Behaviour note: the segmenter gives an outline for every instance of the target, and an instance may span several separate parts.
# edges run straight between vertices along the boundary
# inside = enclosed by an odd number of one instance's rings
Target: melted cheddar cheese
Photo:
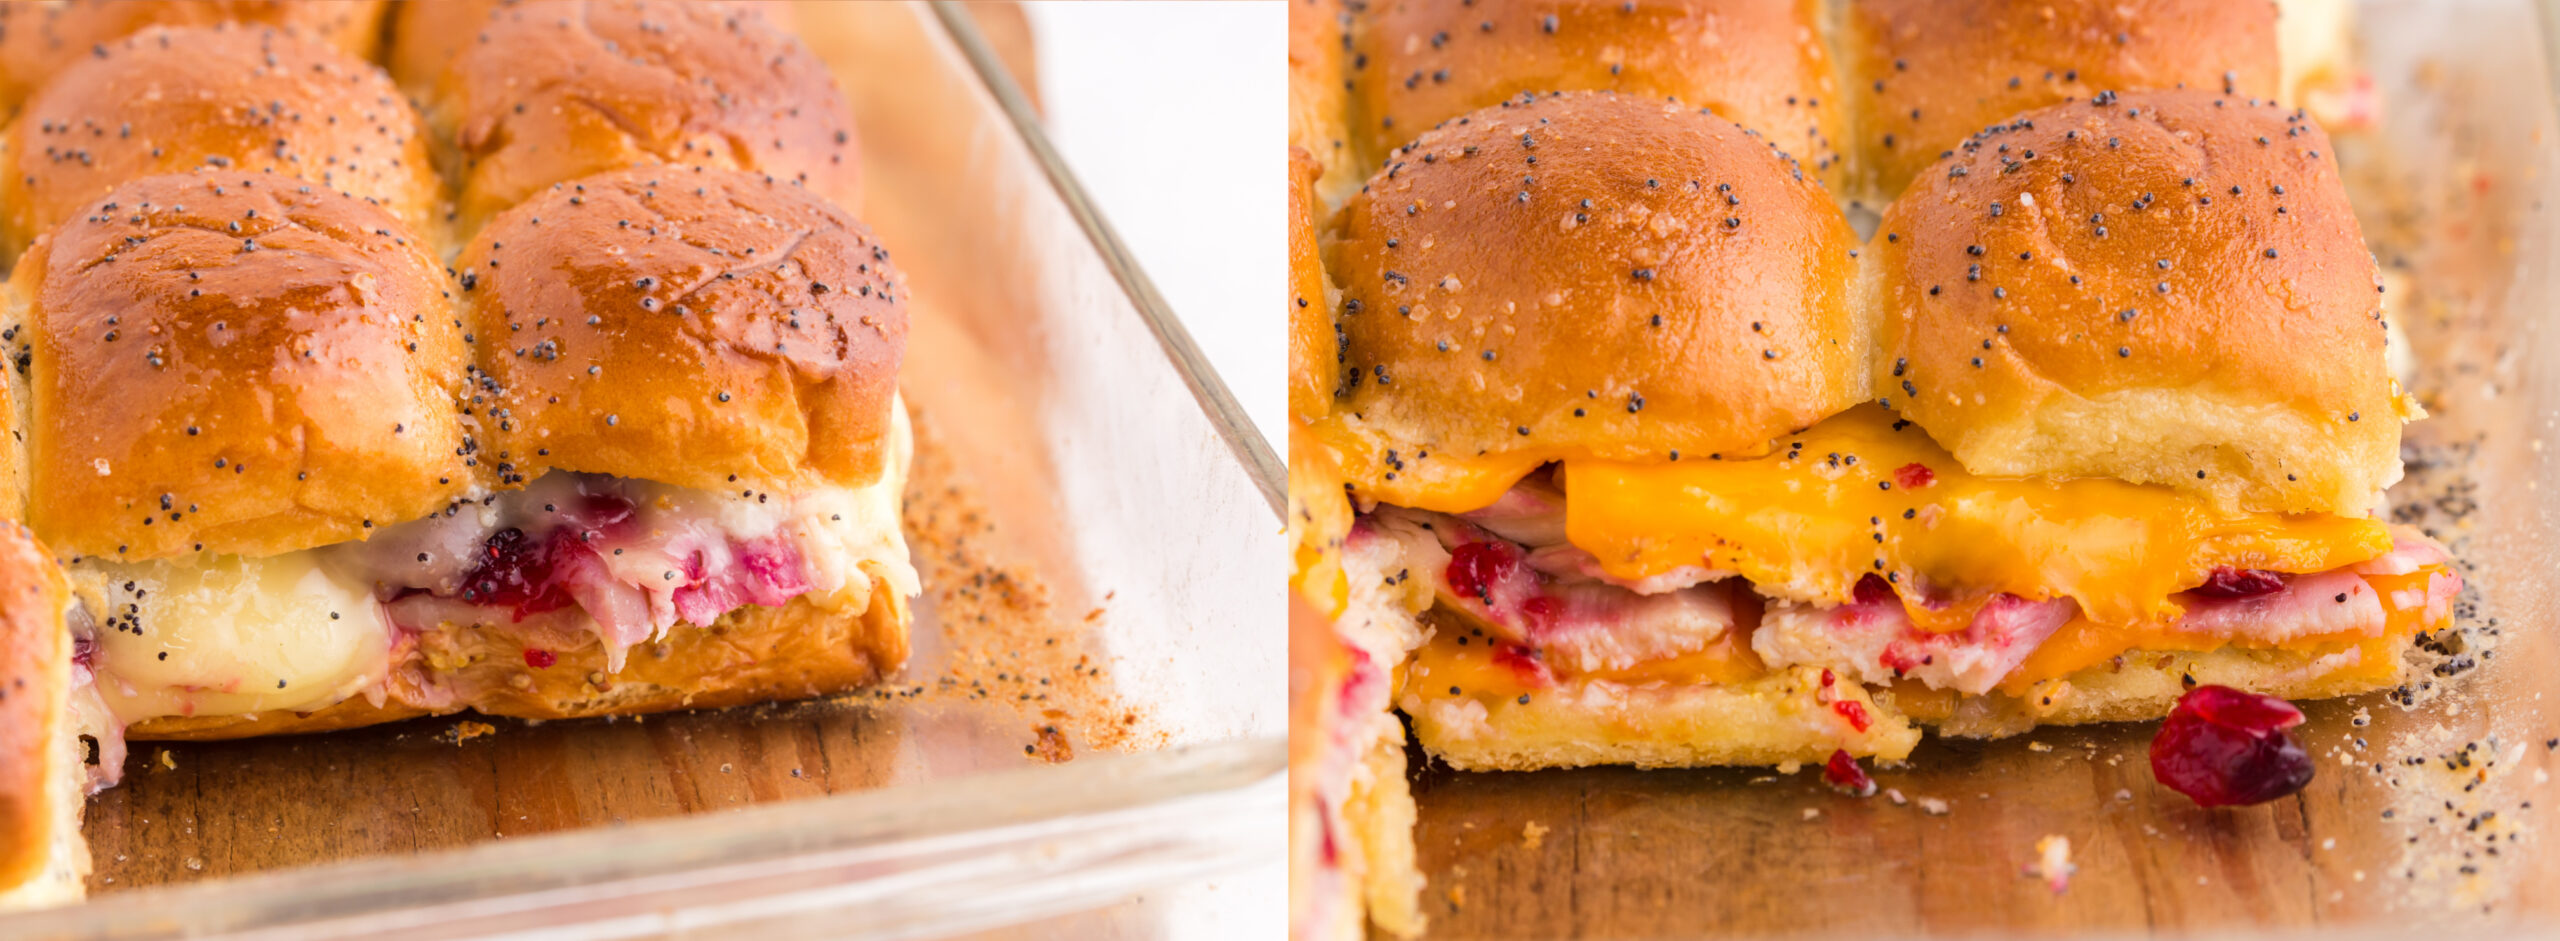
[[[2181,611],[2169,596],[2204,583],[2220,567],[2308,574],[2353,564],[2389,551],[2392,539],[2381,521],[2330,515],[2228,514],[2172,489],[2101,478],[2021,479],[1975,477],[1917,427],[1875,406],[1861,406],[1788,439],[1770,455],[1746,460],[1689,459],[1648,463],[1564,460],[1558,479],[1567,495],[1567,536],[1612,575],[1633,581],[1687,565],[1737,572],[1771,595],[1846,603],[1863,575],[1880,573],[1896,584],[1913,621],[1928,630],[1955,631],[1968,626],[1979,603],[2000,592],[2034,600],[2069,597],[2099,625],[2173,621]]]

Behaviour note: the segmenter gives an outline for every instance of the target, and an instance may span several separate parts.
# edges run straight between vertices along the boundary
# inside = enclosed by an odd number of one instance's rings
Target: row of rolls
[[[7,652],[43,692],[0,699],[0,740],[17,756],[0,787],[0,883],[19,904],[79,895],[78,798],[116,780],[125,738],[209,738],[333,729],[460,709],[543,718],[714,706],[833,693],[874,681],[904,663],[915,575],[898,524],[911,433],[898,394],[910,286],[859,219],[862,159],[854,118],[826,63],[796,34],[792,4],[611,0],[304,2],[0,3],[0,251],[12,260],[0,330],[7,355],[0,505],[8,530]]]
[[[2458,584],[2432,542],[2392,535],[2372,513],[2400,471],[2400,429],[2423,412],[2390,375],[2383,284],[2350,206],[2333,141],[2375,120],[2372,84],[2354,68],[2347,5],[2329,2],[1884,0],[1291,0],[1289,355],[1293,526],[1292,927],[1302,937],[1413,936],[1425,927],[1405,755],[1408,721],[1427,754],[1460,770],[1615,764],[1666,766],[1900,759],[1926,724],[1997,736],[2037,724],[2155,717],[2196,677],[2303,696],[2339,695],[2393,682],[2397,653],[2311,645],[2251,651],[2151,632],[2219,562],[2245,560],[2289,573],[2424,556],[2409,611],[2371,618],[2397,644],[2421,625],[2440,626]],[[2066,624],[2044,659],[1951,677],[1941,640],[1972,643],[1963,619],[1913,635],[1910,662],[1833,666],[1830,633],[1879,604],[1930,616],[1923,582],[2009,599],[2063,597],[2036,640]],[[1713,625],[1797,619],[1813,652],[1643,637],[1620,626],[1684,604]],[[2092,517],[2215,520],[2189,555],[2124,556]],[[2219,543],[2235,519],[2318,550],[2281,563]],[[2007,480],[2077,495],[2041,508]]]

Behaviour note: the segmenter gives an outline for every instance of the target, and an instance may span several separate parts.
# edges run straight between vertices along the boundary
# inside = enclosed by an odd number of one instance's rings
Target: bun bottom
[[[2406,636],[2394,635],[2382,643],[2289,650],[2226,648],[2202,653],[2136,651],[2115,664],[2083,670],[2023,698],[2000,694],[1966,698],[1917,686],[1869,692],[1841,682],[1827,699],[1818,694],[1820,669],[1796,666],[1742,684],[1622,684],[1601,680],[1572,680],[1519,701],[1443,695],[1409,684],[1398,704],[1412,719],[1416,738],[1432,756],[1463,772],[1613,765],[1653,768],[1823,763],[1835,750],[1886,761],[1904,760],[1918,742],[1924,724],[1949,737],[1997,739],[2040,727],[2158,719],[2193,685],[2226,685],[2295,700],[2330,698],[2389,688],[2399,682]],[[1862,731],[1843,721],[1834,702],[1859,701],[1869,725]],[[2366,656],[2367,651],[2391,651],[2382,663]]]
[[[395,668],[381,705],[360,695],[312,712],[279,711],[225,716],[157,717],[130,725],[125,735],[132,740],[213,740],[337,730],[469,709],[484,714],[546,720],[714,708],[833,695],[872,685],[903,664],[909,653],[910,606],[887,581],[874,573],[869,607],[857,616],[822,608],[804,596],[778,607],[743,606],[705,627],[678,623],[662,641],[633,645],[620,672],[608,672],[602,643],[591,638],[577,648],[563,649],[502,624],[474,625],[445,624],[418,637],[415,653]],[[553,651],[555,663],[538,668],[526,663],[524,651],[535,646]]]
[[[1416,866],[1414,831],[1419,817],[1408,779],[1403,736],[1379,742],[1364,760],[1364,768],[1342,811],[1346,824],[1355,836],[1366,866],[1361,888],[1369,923],[1378,931],[1399,938],[1417,937],[1425,927],[1419,899],[1425,880]]]

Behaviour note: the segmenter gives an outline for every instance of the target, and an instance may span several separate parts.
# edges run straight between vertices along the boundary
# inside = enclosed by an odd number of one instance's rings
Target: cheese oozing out
[[[875,580],[905,598],[921,592],[899,521],[913,434],[902,405],[893,404],[890,465],[880,479],[864,486],[816,488],[794,495],[745,492],[712,493],[645,481],[555,471],[525,488],[466,499],[424,519],[369,531],[369,539],[264,557],[205,554],[138,562],[79,559],[69,567],[76,593],[100,616],[94,661],[99,696],[120,725],[157,717],[234,715],[273,710],[312,711],[360,694],[382,701],[403,631],[428,631],[446,624],[539,622],[556,637],[595,637],[615,670],[631,645],[663,636],[678,623],[704,625],[745,604],[777,606],[801,597],[828,611],[857,615],[871,605]]]
[[[1642,463],[1554,455],[1552,476],[1504,455],[1477,461],[1416,453],[1400,456],[1406,476],[1461,481],[1473,502],[1421,512],[1378,504],[1358,526],[1401,539],[1399,567],[1431,580],[1443,608],[1475,629],[1441,633],[1419,656],[1438,675],[1469,674],[1462,688],[1515,695],[1568,675],[1621,681],[1739,682],[1779,662],[1839,661],[1848,674],[1886,683],[1904,677],[1969,692],[2010,691],[2136,649],[2211,649],[2231,643],[2283,648],[2400,637],[2442,621],[2458,580],[2431,544],[2401,548],[2381,521],[2335,514],[2231,514],[2171,489],[2106,479],[2005,479],[1973,476],[1918,428],[1875,406],[1860,406],[1783,440],[1764,456],[1687,455]],[[1730,609],[1664,600],[1738,577]],[[2282,605],[2226,603],[2228,597],[2281,590]],[[2377,559],[2421,558],[2406,572],[2365,571]]]

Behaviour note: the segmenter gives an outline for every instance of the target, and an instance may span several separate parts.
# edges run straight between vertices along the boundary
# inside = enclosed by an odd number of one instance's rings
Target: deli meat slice
[[[1990,691],[2056,631],[2078,614],[2077,605],[2066,598],[2039,602],[2002,594],[1985,603],[1965,631],[1933,633],[1916,628],[1893,593],[1862,588],[1855,603],[1835,606],[1772,600],[1753,640],[1753,650],[1771,667],[1811,664],[1841,671],[1864,682],[1882,684],[1904,676],[1919,680],[1934,688],[1950,688],[1976,695]]]

